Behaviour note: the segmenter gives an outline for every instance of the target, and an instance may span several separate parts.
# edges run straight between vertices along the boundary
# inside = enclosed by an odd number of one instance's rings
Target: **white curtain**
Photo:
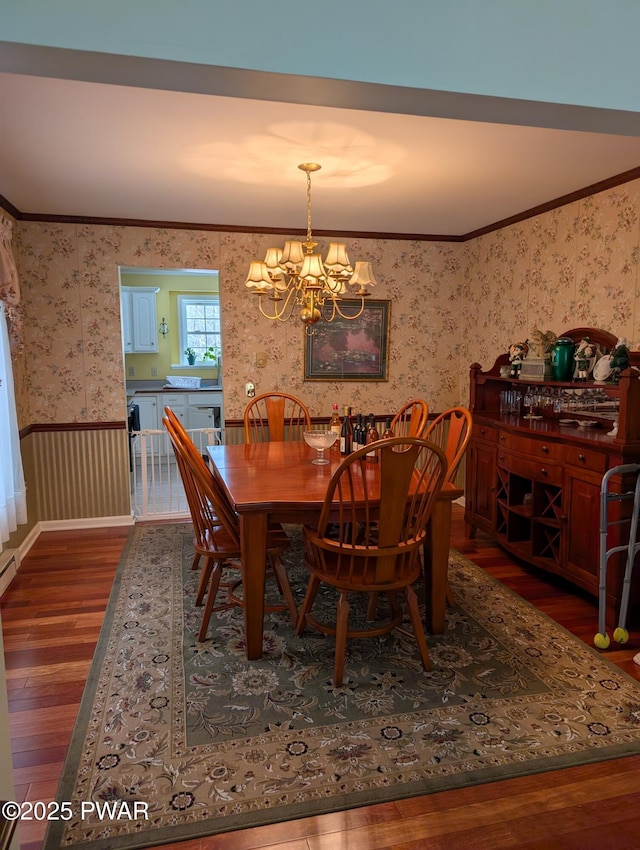
[[[4,307],[0,302],[0,552],[3,544],[8,540],[10,532],[15,531],[18,525],[27,522],[26,501],[26,494],[20,448],[9,344],[9,338]]]
[[[27,521],[25,484],[21,457],[10,348],[8,321],[8,313],[11,318],[15,350],[21,347],[22,327],[20,309],[20,293],[15,263],[11,249],[11,222],[0,215],[0,552],[12,531]]]

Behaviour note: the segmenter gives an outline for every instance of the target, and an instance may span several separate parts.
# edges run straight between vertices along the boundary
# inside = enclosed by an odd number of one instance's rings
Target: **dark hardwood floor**
[[[584,850],[636,850],[640,845],[640,754],[623,759],[457,790],[170,845],[181,850],[431,850],[498,850],[502,848]],[[113,578],[129,530],[124,528],[43,533],[21,566],[20,572],[1,600],[15,780],[18,800],[47,801],[54,797]],[[472,540],[465,537],[461,509],[455,507],[452,545],[590,645],[598,625],[595,601],[540,573],[516,564],[484,534]],[[640,667],[631,660],[640,650],[640,632],[634,631],[628,644],[608,651],[606,657],[640,681]],[[40,849],[44,827],[38,823],[20,828],[22,850]]]

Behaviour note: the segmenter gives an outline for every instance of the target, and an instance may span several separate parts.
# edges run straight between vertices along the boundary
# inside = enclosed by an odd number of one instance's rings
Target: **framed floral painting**
[[[356,319],[344,319],[338,315],[332,322],[319,321],[305,337],[304,364],[304,380],[356,381],[388,381],[388,359],[390,312],[390,300],[366,300],[361,314]],[[345,314],[357,314],[361,304],[360,300],[340,301],[341,309]]]

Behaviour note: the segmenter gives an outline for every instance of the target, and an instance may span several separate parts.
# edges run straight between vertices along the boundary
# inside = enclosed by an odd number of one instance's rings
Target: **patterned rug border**
[[[471,770],[462,775],[439,776],[437,788],[429,788],[424,779],[354,793],[279,807],[275,799],[273,808],[236,816],[228,815],[218,827],[214,819],[143,831],[129,835],[70,844],[62,842],[63,822],[51,822],[43,845],[43,850],[57,850],[61,847],[68,847],[72,850],[133,850],[239,830],[345,810],[480,784],[493,782],[620,758],[639,753],[637,740],[630,743],[586,750],[569,755],[555,755],[496,768],[496,773],[489,777],[485,770]],[[131,527],[114,579],[98,641],[78,713],[56,797],[58,801],[69,800],[75,783],[95,698],[102,666],[105,660],[122,586],[125,568],[137,535],[147,526]],[[482,581],[493,586],[552,625],[556,631],[563,634],[582,651],[592,655],[604,669],[638,688],[638,682],[610,662],[595,649],[579,640],[566,629],[522,598],[465,556],[452,549],[449,558],[466,563],[482,576]],[[190,528],[187,522],[172,526],[183,533]]]

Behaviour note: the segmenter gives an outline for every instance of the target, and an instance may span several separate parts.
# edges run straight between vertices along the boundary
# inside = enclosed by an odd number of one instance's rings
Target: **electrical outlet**
[[[128,369],[128,377],[134,377],[135,375],[135,368],[131,366],[129,366]]]
[[[249,398],[254,398],[255,396],[255,387],[254,383],[250,382],[247,382],[245,388],[246,392],[246,396]]]
[[[151,376],[153,377],[157,377],[157,369],[156,367],[152,367],[151,370]]]

